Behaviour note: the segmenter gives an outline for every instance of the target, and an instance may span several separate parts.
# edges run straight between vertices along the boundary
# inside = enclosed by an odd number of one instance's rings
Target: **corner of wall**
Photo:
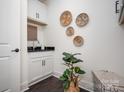
[[[93,83],[89,81],[83,80],[82,79],[79,83],[79,87],[80,87],[89,91],[93,91]],[[59,78],[60,77],[62,73],[58,72],[53,72],[53,76],[57,78]]]
[[[24,92],[29,89],[28,85],[28,81],[24,82],[21,84],[21,92]]]

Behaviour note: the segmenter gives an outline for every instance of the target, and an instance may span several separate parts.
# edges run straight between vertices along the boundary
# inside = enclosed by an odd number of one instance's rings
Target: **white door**
[[[20,49],[20,0],[0,0],[0,91],[19,91],[20,89],[20,51],[19,53],[18,49]],[[15,49],[16,49],[16,51],[14,51]],[[15,48],[19,48],[17,49]]]

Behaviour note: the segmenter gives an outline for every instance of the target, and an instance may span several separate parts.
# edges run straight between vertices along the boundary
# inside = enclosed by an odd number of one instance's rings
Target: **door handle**
[[[11,52],[19,52],[19,49],[17,47],[15,50],[11,50]]]

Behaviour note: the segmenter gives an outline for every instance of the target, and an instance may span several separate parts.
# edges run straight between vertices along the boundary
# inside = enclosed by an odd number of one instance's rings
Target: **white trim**
[[[59,78],[62,74],[59,72],[53,72],[53,76],[57,78]]]
[[[22,83],[21,86],[21,92],[24,92],[29,89],[29,87],[45,79],[51,76],[52,76],[52,72],[51,74],[44,76],[38,79],[33,81],[30,83],[28,83],[28,81]]]
[[[26,89],[21,90],[21,92],[24,92],[28,90],[30,88],[26,88]]]
[[[2,91],[5,92],[11,92],[11,89],[6,89],[8,90]]]
[[[79,83],[79,87],[82,87],[80,88],[85,89],[91,92],[93,92],[93,84],[90,82],[84,81],[80,81]],[[59,78],[62,74],[63,73],[57,72],[53,72],[53,76],[57,78]]]
[[[29,83],[29,87],[43,80],[48,78],[48,77],[52,76],[52,72],[51,74],[44,76],[40,78]]]
[[[21,92],[23,92],[29,89],[28,85],[28,81],[24,82],[21,84]]]

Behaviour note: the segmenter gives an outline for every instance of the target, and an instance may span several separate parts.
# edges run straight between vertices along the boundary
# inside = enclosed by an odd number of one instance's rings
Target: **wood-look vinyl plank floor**
[[[53,76],[50,77],[36,84],[31,86],[32,87],[28,88],[30,89],[25,92],[64,92],[63,86],[62,85],[62,81],[61,81],[57,78]],[[79,90],[82,92],[89,92],[87,90],[81,89]]]

